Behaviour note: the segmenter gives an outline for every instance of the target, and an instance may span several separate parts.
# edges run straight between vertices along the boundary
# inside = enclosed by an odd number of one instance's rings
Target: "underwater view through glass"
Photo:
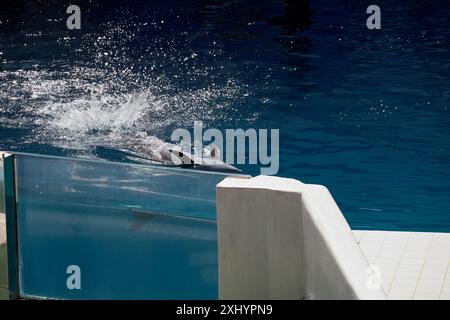
[[[159,158],[162,148],[177,128],[193,129],[194,121],[203,121],[203,128],[280,129],[279,175],[327,186],[353,229],[450,231],[450,122],[448,118],[450,95],[450,2],[432,1],[383,1],[381,30],[368,30],[366,9],[373,1],[289,0],[229,1],[80,1],[76,3],[82,9],[81,30],[68,30],[66,25],[68,1],[2,1],[0,5],[0,150],[145,164],[148,158]],[[236,165],[244,174],[259,175],[259,165]]]

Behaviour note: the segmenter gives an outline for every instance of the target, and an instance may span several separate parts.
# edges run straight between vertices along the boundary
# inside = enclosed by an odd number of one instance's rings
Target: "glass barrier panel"
[[[20,278],[20,296],[71,299],[216,299],[218,294],[217,253],[217,239],[215,217],[215,185],[225,178],[224,174],[150,166],[132,165],[95,161],[16,154],[17,202]]]

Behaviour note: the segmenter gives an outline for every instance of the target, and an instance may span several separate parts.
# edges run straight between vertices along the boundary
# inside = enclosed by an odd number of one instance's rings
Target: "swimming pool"
[[[328,186],[353,229],[370,229],[433,231],[450,232],[450,220],[449,111],[450,27],[448,20],[449,4],[435,1],[384,1],[382,5],[382,30],[370,31],[365,28],[367,1],[322,1],[155,1],[149,4],[145,1],[99,1],[94,5],[80,0],[83,17],[81,30],[69,31],[65,26],[66,6],[54,0],[45,5],[1,2],[0,18],[0,149],[133,162],[126,151],[135,148],[137,143],[157,144],[159,140],[168,141],[174,128],[192,128],[194,120],[203,120],[205,128],[280,128],[280,175]],[[259,174],[258,166],[240,166],[248,174]]]

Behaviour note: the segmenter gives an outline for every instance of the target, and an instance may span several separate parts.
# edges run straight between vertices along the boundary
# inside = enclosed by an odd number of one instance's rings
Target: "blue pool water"
[[[98,1],[94,4],[84,1],[77,2],[82,11],[82,30],[68,31],[65,24],[68,1],[48,1],[44,3],[6,0],[0,4],[0,149],[131,162],[128,151],[144,153],[168,140],[174,128],[192,128],[194,120],[202,120],[207,128],[280,128],[280,175],[327,186],[353,228],[399,230],[450,231],[450,124],[448,119],[450,95],[450,3],[438,1],[384,1],[379,3],[382,11],[382,30],[370,31],[365,27],[366,7],[374,1],[174,1]],[[239,166],[248,174],[259,174],[258,165]]]

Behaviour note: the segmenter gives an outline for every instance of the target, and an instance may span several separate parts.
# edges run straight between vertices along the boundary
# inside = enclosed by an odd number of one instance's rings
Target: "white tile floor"
[[[450,299],[450,233],[395,232],[387,231],[355,231],[354,234],[361,248],[370,264],[379,266],[381,273],[381,279],[384,290],[390,299]]]

